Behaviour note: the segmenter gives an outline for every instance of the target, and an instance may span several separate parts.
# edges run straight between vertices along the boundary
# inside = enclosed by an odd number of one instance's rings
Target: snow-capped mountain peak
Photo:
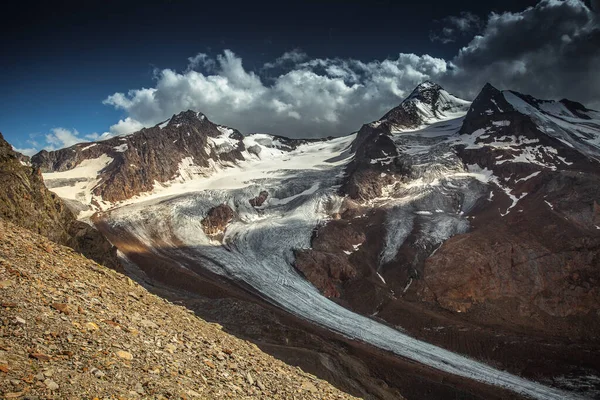
[[[470,102],[459,98],[449,93],[439,85],[430,81],[426,81],[418,85],[402,103],[383,116],[382,119],[390,123],[394,131],[404,131],[417,129],[430,124],[441,121],[456,118],[465,114],[469,108]]]
[[[196,125],[200,123],[205,123],[209,121],[204,114],[200,112],[198,112],[191,110],[187,110],[174,115],[168,120],[167,125],[168,126],[192,125]]]

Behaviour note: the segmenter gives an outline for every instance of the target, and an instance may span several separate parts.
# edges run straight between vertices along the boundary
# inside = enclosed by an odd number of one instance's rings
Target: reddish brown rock
[[[261,191],[259,195],[259,196],[249,200],[249,203],[254,207],[260,207],[265,202],[269,195],[270,194],[266,191]]]
[[[234,216],[234,212],[227,204],[222,204],[209,210],[206,217],[201,221],[204,232],[208,235],[215,235],[222,234],[225,230],[228,223],[232,220]]]
[[[347,258],[342,255],[312,250],[300,250],[295,252],[296,257],[295,266],[299,271],[303,273],[308,280],[327,297],[339,297],[340,295],[337,285],[354,277],[356,273],[352,266],[348,262]]]

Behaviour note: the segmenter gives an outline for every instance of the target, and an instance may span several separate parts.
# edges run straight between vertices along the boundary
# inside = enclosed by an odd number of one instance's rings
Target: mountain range
[[[18,221],[37,221],[23,224],[60,243],[76,247],[72,224],[82,227],[113,256],[118,248],[121,261],[110,264],[155,290],[186,301],[199,315],[217,320],[237,334],[254,340],[289,363],[312,364],[312,372],[354,395],[370,398],[461,396],[465,398],[573,398],[600,395],[600,360],[596,358],[600,328],[600,113],[570,100],[548,101],[486,85],[472,102],[456,97],[433,82],[423,82],[396,108],[350,135],[308,140],[258,133],[245,135],[233,128],[214,123],[199,111],[184,111],[155,126],[127,135],[35,155],[29,160],[3,145],[0,162],[13,178],[0,184],[15,188],[3,200],[3,215]],[[280,327],[269,332],[269,321],[257,316],[257,311],[274,317]],[[44,218],[34,215],[29,204],[42,204]],[[321,344],[333,334],[331,347]]]

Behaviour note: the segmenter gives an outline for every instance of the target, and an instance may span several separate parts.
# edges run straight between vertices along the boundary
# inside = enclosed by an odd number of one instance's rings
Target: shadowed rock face
[[[23,160],[18,153],[14,152],[11,147],[0,134],[0,217],[44,236],[57,243],[66,245],[104,265],[116,269],[122,269],[116,257],[116,250],[99,232],[89,225],[78,221],[60,198],[45,187],[39,168],[23,165]]]
[[[296,250],[295,255],[295,267],[327,297],[340,297],[340,288],[343,283],[357,276],[357,266],[352,264],[349,260],[349,256],[365,241],[365,234],[344,220],[335,220],[319,228],[315,233],[312,240],[312,249],[304,250]]]

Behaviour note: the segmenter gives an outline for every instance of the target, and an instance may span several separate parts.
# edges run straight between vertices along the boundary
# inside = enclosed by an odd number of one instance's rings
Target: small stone
[[[158,326],[157,324],[152,321],[146,319],[142,319],[139,323],[142,327],[149,328],[157,328]]]
[[[57,383],[50,379],[46,379],[44,382],[45,386],[51,391],[55,391],[59,389],[59,385]]]
[[[26,321],[22,318],[17,316],[14,320],[14,324],[21,325],[25,325],[26,323]]]
[[[252,385],[254,384],[254,381],[250,373],[248,372],[246,377],[249,384]]]
[[[50,361],[51,357],[45,354],[36,352],[30,354],[30,357],[36,359],[40,361]]]
[[[135,392],[136,392],[141,395],[145,394],[144,388],[143,388],[142,384],[138,382],[135,386]]]
[[[69,309],[67,304],[61,303],[53,303],[52,302],[51,307],[58,311],[63,313],[67,315],[70,313]]]
[[[263,383],[259,380],[257,380],[256,382],[257,386],[261,389],[260,390],[264,391],[265,389],[265,387]]]
[[[9,287],[13,285],[12,284],[13,282],[9,280],[3,280],[1,281],[0,282],[0,289],[4,289]]]
[[[176,346],[172,344],[168,344],[165,346],[165,350],[171,354],[173,354],[175,352],[176,348]]]
[[[215,368],[215,364],[211,361],[207,359],[203,360],[204,364],[213,369]]]
[[[35,379],[39,381],[42,381],[46,379],[45,375],[41,372],[36,375],[35,374]]]
[[[93,368],[92,373],[95,377],[99,379],[103,378],[106,374],[102,371],[98,369],[94,369]]]
[[[303,382],[301,386],[302,389],[308,391],[312,393],[314,393],[318,391],[314,384],[310,382],[306,381],[307,382]]]
[[[133,355],[126,351],[120,350],[116,352],[116,354],[118,357],[129,361],[133,360]]]
[[[188,388],[187,393],[190,397],[198,397],[198,398],[202,396],[201,394],[191,389],[189,389]]]
[[[4,398],[7,399],[19,398],[19,397],[23,396],[24,392],[10,392],[4,394]]]
[[[86,324],[85,322],[85,326],[88,331],[95,331],[99,330],[99,328],[95,323],[91,322],[87,322]]]
[[[1,366],[0,364],[0,371],[4,373],[8,373],[9,370],[8,365],[6,365],[2,364]]]

